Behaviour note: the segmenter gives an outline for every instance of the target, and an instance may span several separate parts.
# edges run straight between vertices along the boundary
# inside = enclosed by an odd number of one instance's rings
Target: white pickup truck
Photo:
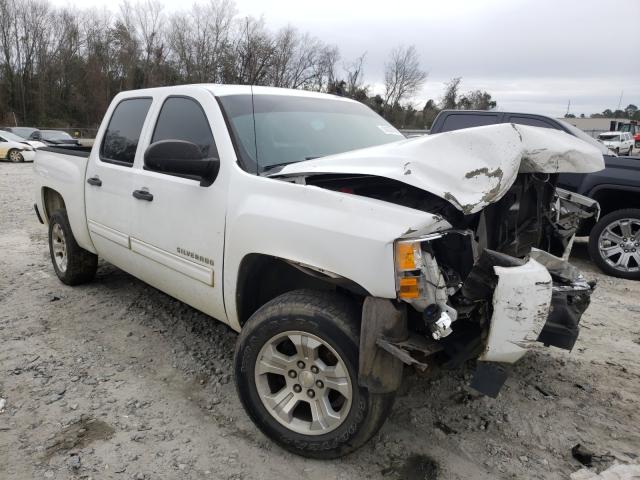
[[[266,435],[294,453],[325,459],[347,454],[367,442],[388,416],[405,364],[425,369],[428,355],[442,349],[453,366],[477,357],[477,370],[471,386],[495,397],[507,376],[505,365],[516,361],[536,342],[571,350],[593,287],[565,260],[579,219],[599,214],[595,201],[554,188],[557,172],[591,172],[604,168],[598,149],[562,132],[508,123],[406,139],[391,125],[361,103],[325,94],[246,86],[193,85],[118,93],[108,109],[91,150],[51,147],[38,150],[35,161],[35,211],[48,227],[50,252],[56,275],[69,286],[92,280],[99,257],[240,332],[235,353],[235,378],[239,397],[249,416]]]

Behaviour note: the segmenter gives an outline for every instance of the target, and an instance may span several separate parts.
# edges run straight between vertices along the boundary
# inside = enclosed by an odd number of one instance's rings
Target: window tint
[[[120,164],[129,165],[133,164],[140,135],[146,116],[152,101],[150,98],[141,98],[124,100],[118,104],[113,113],[108,126],[101,146],[100,155],[101,160]]]
[[[191,142],[199,146],[205,157],[218,157],[212,133],[208,121],[200,104],[193,99],[181,97],[169,97],[164,103],[160,112],[152,139],[152,143],[163,140],[181,140]]]
[[[558,129],[556,126],[542,119],[526,117],[515,116],[511,116],[509,122],[523,125],[527,125],[537,127],[547,128],[554,129]]]
[[[446,117],[442,127],[442,132],[450,131],[467,128],[496,124],[498,120],[498,114],[451,114]]]

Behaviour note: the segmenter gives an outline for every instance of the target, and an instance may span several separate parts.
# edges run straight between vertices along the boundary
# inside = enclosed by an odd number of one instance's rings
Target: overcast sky
[[[573,114],[600,112],[606,108],[616,109],[623,91],[621,108],[631,103],[640,106],[640,0],[409,0],[405,1],[315,0],[236,0],[239,15],[263,16],[269,26],[276,29],[289,23],[339,47],[344,63],[366,52],[365,76],[374,91],[381,91],[385,61],[391,49],[398,44],[415,45],[428,78],[423,90],[413,101],[421,106],[428,98],[441,99],[445,82],[456,76],[463,77],[462,90],[487,89],[497,101],[499,109],[525,111],[561,117],[566,111],[568,100]],[[189,5],[188,0],[162,0],[168,14]],[[78,7],[104,6],[111,7],[118,2],[106,0],[84,0],[75,2]],[[55,5],[70,5],[74,1],[52,0]]]

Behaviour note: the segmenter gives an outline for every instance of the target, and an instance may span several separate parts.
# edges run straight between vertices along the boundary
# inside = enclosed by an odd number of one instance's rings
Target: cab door
[[[99,255],[115,265],[127,271],[128,255],[130,251],[130,241],[133,200],[131,193],[133,182],[133,165],[138,152],[138,145],[152,102],[152,98],[126,98],[117,103],[107,114],[109,121],[106,128],[98,138],[102,138],[99,148],[92,149],[86,170],[85,197],[88,228],[93,243]]]
[[[154,170],[144,164],[144,159],[140,156],[133,181],[133,219],[130,249],[139,256],[142,269],[138,274],[142,279],[159,289],[222,321],[226,321],[222,292],[222,273],[226,204],[226,177],[223,162],[216,180],[211,185],[201,186],[200,181]],[[159,99],[157,112],[145,143],[149,145],[163,140],[181,140],[196,144],[205,156],[219,158],[214,132],[226,132],[226,127],[218,106],[212,94],[203,89],[185,87],[184,91],[191,94],[178,96],[168,95]]]

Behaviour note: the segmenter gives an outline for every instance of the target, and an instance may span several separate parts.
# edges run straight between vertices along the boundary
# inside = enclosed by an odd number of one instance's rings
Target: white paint
[[[38,152],[35,165],[38,207],[42,210],[42,186],[56,189],[64,198],[73,233],[80,245],[151,285],[239,330],[237,311],[237,278],[242,261],[252,254],[269,255],[338,275],[357,283],[372,296],[396,299],[393,242],[400,237],[426,235],[451,228],[450,224],[438,216],[387,202],[289,181],[250,174],[239,168],[231,139],[214,96],[250,92],[247,86],[191,85],[119,93],[100,127],[90,159],[44,151]],[[475,202],[472,210],[476,212],[506,192],[526,158],[541,171],[590,171],[599,169],[603,158],[586,144],[563,133],[529,127],[498,125],[410,140],[285,167],[284,173],[365,173],[393,178],[443,196],[450,191],[461,204]],[[201,187],[196,181],[143,170],[143,153],[149,143],[160,106],[168,95],[184,95],[194,98],[203,106],[215,139],[221,163],[219,176],[210,187]],[[132,168],[101,162],[97,153],[114,105],[123,99],[143,96],[153,98]],[[317,97],[345,103],[351,100],[316,93],[256,87],[253,93]],[[205,270],[180,260],[179,247],[214,261]],[[514,286],[548,274],[530,266],[528,270],[508,272]],[[496,325],[511,318],[499,309],[508,307],[506,285],[499,286],[496,307]],[[155,196],[151,203],[133,199],[132,190],[146,188]],[[500,168],[503,178],[479,173],[466,178],[469,172],[484,168],[488,173]],[[102,187],[86,185],[86,178],[99,175]],[[529,291],[510,292],[529,302]],[[539,149],[550,145],[548,153]]]
[[[518,173],[552,173],[563,172],[586,173],[604,169],[604,160],[599,150],[583,141],[560,131],[528,126],[508,124],[497,124],[414,138],[374,147],[287,165],[273,176],[306,175],[326,173],[359,174],[374,175],[393,179],[422,189],[448,200],[459,209],[467,213],[475,213],[501,198],[511,187]]]
[[[551,303],[552,291],[552,279],[546,268],[531,258],[525,265],[514,267],[501,267],[495,266],[494,270],[499,280],[493,296],[493,313],[490,324],[489,334],[484,352],[478,359],[485,361],[512,363],[521,358],[527,350],[537,339],[547,319]]]

